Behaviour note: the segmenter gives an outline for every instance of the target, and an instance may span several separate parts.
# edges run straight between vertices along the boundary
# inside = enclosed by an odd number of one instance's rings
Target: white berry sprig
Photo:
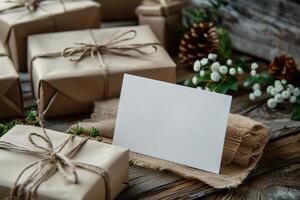
[[[217,54],[210,53],[207,57],[201,59],[196,61],[193,66],[194,71],[198,73],[191,79],[191,87],[199,87],[206,90],[214,91],[222,93],[226,93],[230,89],[237,89],[237,80],[236,76],[245,73],[241,67],[234,66],[232,60],[228,59],[225,64],[221,64],[217,59],[218,58]]]
[[[249,95],[249,99],[253,101],[254,101],[258,98],[262,96],[262,93],[260,84],[256,83],[252,86],[253,93],[252,91]]]
[[[297,98],[300,94],[300,89],[291,84],[287,84],[287,81],[285,80],[276,80],[274,83],[274,85],[270,85],[268,86],[266,92],[272,97],[267,100],[267,106],[272,109],[276,108],[279,104],[287,102],[292,104],[296,103]]]
[[[250,75],[244,82],[244,87],[249,88],[252,90],[249,95],[249,99],[252,101],[254,101],[258,99],[263,95],[263,90],[261,90],[269,84],[272,84],[274,81],[273,77],[269,74],[265,72],[259,73],[258,74],[257,70],[259,67],[260,66],[256,63],[252,63],[250,69],[251,67]]]
[[[256,76],[257,75],[257,71],[256,70],[258,69],[259,65],[256,63],[252,63],[251,66],[251,71],[250,72],[251,76]]]
[[[249,99],[252,101],[256,101],[258,99],[263,96],[268,98],[266,103],[268,108],[275,109],[279,105],[284,103],[297,104],[297,97],[300,96],[300,89],[289,83],[285,79],[281,80],[275,80],[271,74],[266,71],[258,73],[257,70],[260,66],[256,63],[252,63],[251,66],[250,76],[244,81],[244,87],[249,88],[250,86],[252,90],[249,95]],[[266,87],[265,91],[262,90]]]

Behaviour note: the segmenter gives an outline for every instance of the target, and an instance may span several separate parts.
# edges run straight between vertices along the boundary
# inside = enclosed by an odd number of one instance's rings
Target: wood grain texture
[[[282,54],[288,54],[296,58],[298,65],[300,64],[300,30],[299,26],[300,16],[300,1],[296,0],[236,0],[230,0],[229,6],[222,10],[223,25],[229,29],[231,36],[233,47],[238,50],[251,55],[268,60],[272,60],[276,56]],[[191,0],[195,3],[203,6],[207,5],[208,0]]]
[[[237,49],[244,52],[264,59],[271,60],[276,56],[283,54],[288,54],[296,58],[298,65],[300,62],[300,58],[299,54],[300,50],[300,32],[299,25],[300,15],[299,11],[300,7],[300,1],[288,0],[283,1],[279,0],[254,0],[250,1],[246,0],[232,0],[229,7],[225,10],[223,20],[224,18],[224,25],[230,30],[233,46]]]
[[[228,199],[299,199],[300,189],[300,122],[293,121],[289,120],[289,110],[283,109],[275,112],[268,110],[262,102],[255,102],[249,101],[247,93],[244,90],[235,96],[232,103],[231,112],[236,113],[242,113],[266,124],[270,130],[272,138],[265,149],[264,154],[257,167],[250,175],[241,186],[235,189],[227,190],[221,190],[213,188],[203,183],[193,180],[187,180],[173,173],[142,168],[134,166],[130,166],[129,175],[130,179],[128,187],[119,195],[118,200],[137,199]],[[88,118],[88,116],[78,115],[47,120],[45,124],[47,128],[59,131],[66,131],[70,125],[78,121]],[[178,80],[181,81],[187,77],[191,77],[193,73],[183,68],[178,68]],[[25,77],[22,85],[28,82]],[[25,88],[24,92],[28,91]]]

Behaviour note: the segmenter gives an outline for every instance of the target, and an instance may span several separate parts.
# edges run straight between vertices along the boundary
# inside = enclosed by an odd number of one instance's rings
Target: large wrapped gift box
[[[133,20],[137,18],[135,11],[136,7],[140,4],[141,0],[97,0],[101,5],[102,9],[102,13],[103,21],[112,21],[119,20],[117,21],[129,20]]]
[[[66,48],[75,46],[75,43],[104,44],[111,40],[112,35],[125,33],[129,31],[136,31],[136,36],[132,40],[120,42],[117,46],[136,44],[143,44],[157,42],[157,39],[148,26],[133,26],[129,27],[101,29],[78,31],[65,32],[35,35],[29,37],[28,45],[29,61],[31,61],[29,72],[31,72],[34,94],[37,99],[40,99],[41,104],[41,108],[45,117],[57,116],[91,111],[94,100],[95,101],[119,96],[120,94],[124,72],[127,73],[173,83],[176,81],[176,65],[172,60],[164,48],[158,45],[156,53],[149,55],[141,55],[134,51],[125,51],[130,55],[119,55],[107,53],[101,53],[101,58],[106,66],[104,71],[97,55],[92,57],[88,52],[86,57],[78,62],[70,61],[71,58],[61,56],[51,57],[51,53],[61,52]],[[153,46],[150,46],[140,49],[147,52],[153,52]],[[126,53],[122,50],[117,53]],[[50,55],[50,57],[42,55]]]
[[[13,8],[22,1],[16,1],[16,3],[10,2],[0,2],[0,37],[2,41],[8,48],[13,62],[18,72],[19,71],[24,71],[28,68],[26,67],[27,45],[27,36],[32,34],[62,31],[92,28],[96,28],[100,26],[100,5],[96,2],[86,0],[88,1],[54,0],[45,0],[38,3],[36,10],[30,11],[25,7]],[[12,9],[7,10],[8,8]]]
[[[182,18],[181,9],[187,4],[180,1],[167,1],[166,5],[157,2],[147,1],[145,0],[143,4],[136,8],[136,12],[138,16],[139,20],[139,24],[144,25],[149,25],[159,40],[163,43],[166,48],[170,53],[174,53],[177,51],[179,42],[179,29],[181,24]]]
[[[110,195],[111,199],[115,198],[126,186],[128,182],[128,171],[129,165],[128,150],[123,148],[94,141],[88,140],[76,153],[70,160],[82,163],[104,169],[108,174],[108,178],[109,188],[106,188],[104,178],[98,174],[83,168],[77,167],[76,170],[78,179],[78,183],[73,184],[66,181],[62,175],[57,171],[40,185],[37,190],[37,199],[70,199],[74,200],[91,199],[106,199],[107,192],[110,188]],[[19,175],[26,167],[35,162],[46,158],[35,154],[15,152],[0,148],[0,169],[1,173],[0,180],[0,198],[3,199],[9,195],[10,191]],[[31,133],[43,134],[42,128],[31,126],[17,125],[7,133],[0,139],[0,143],[2,142],[10,143],[36,151],[41,151],[31,143],[28,138]],[[69,135],[50,130],[45,130],[50,138],[55,149],[71,136]],[[60,153],[64,154],[69,151],[81,142],[84,138],[74,137],[63,149]],[[31,171],[24,174],[20,180],[22,184],[35,168],[33,166]],[[34,142],[43,147],[47,148],[45,141],[34,139]],[[70,171],[70,167],[65,165],[64,168],[66,171]],[[51,162],[48,167],[51,167]]]
[[[23,104],[21,92],[20,85],[19,77],[14,67],[12,62],[8,56],[3,46],[0,41],[0,119],[3,118],[7,118],[18,117],[22,116],[23,110]]]

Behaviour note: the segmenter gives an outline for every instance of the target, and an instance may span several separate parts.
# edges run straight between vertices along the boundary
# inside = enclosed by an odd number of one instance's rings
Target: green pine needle
[[[29,125],[40,126],[40,124],[38,118],[38,113],[36,111],[32,110],[31,111],[27,111],[26,113],[25,124]]]
[[[231,40],[228,31],[222,28],[218,28],[217,32],[219,36],[220,40],[218,52],[219,56],[221,61],[225,62],[226,60],[231,58],[232,54]]]
[[[78,125],[76,127],[69,131],[69,133],[73,134],[77,136],[79,136],[84,132],[84,128],[82,126]]]
[[[94,138],[100,136],[100,130],[98,128],[92,127],[92,129],[90,133],[90,136]]]
[[[9,122],[4,124],[0,124],[0,137],[4,135],[6,133],[12,128],[16,125],[18,125],[23,124],[21,120],[15,119],[17,120],[13,120]]]

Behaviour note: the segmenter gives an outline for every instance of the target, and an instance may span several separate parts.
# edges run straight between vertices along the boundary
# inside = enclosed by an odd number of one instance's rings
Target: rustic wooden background
[[[224,26],[228,28],[232,39],[233,46],[238,50],[254,56],[268,60],[270,60],[281,54],[287,54],[294,57],[299,65],[300,63],[300,23],[299,25],[300,17],[300,0],[229,0],[230,4],[226,8],[222,9],[222,13]],[[199,5],[207,5],[210,0],[189,0]]]

